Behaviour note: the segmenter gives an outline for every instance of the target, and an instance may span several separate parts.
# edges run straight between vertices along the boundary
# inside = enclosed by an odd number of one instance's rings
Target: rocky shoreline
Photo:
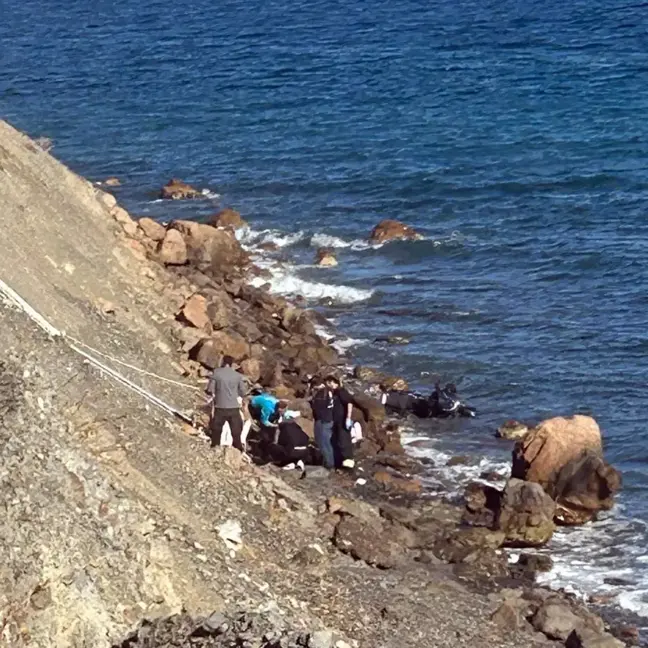
[[[383,408],[366,393],[367,388],[379,383],[393,389],[407,389],[407,381],[366,367],[356,367],[350,378],[359,400],[354,417],[363,424],[366,439],[362,445],[360,471],[371,480],[359,496],[374,508],[362,508],[351,500],[327,505],[330,513],[342,513],[331,539],[339,550],[381,570],[399,567],[406,553],[416,554],[413,559],[423,563],[449,562],[458,578],[466,578],[473,586],[495,592],[504,587],[508,595],[492,619],[519,628],[532,628],[568,646],[615,646],[612,634],[627,642],[638,643],[638,633],[633,625],[606,626],[571,596],[538,589],[527,591],[537,572],[547,570],[547,556],[524,552],[515,566],[510,566],[501,546],[536,547],[546,544],[553,534],[556,519],[565,524],[581,524],[592,519],[598,510],[612,507],[612,496],[621,484],[617,473],[600,459],[600,433],[596,427],[595,441],[573,445],[573,454],[581,463],[549,478],[556,456],[534,462],[539,451],[553,434],[552,421],[534,430],[516,430],[518,441],[513,462],[513,477],[503,491],[482,483],[471,484],[466,493],[464,506],[445,508],[442,522],[435,518],[433,543],[428,529],[417,522],[426,515],[417,506],[428,501],[417,475],[424,467],[404,454],[396,422],[387,418]],[[107,198],[112,213],[138,252],[174,271],[187,298],[178,311],[176,335],[188,357],[182,364],[184,376],[203,377],[218,364],[223,353],[234,356],[250,380],[270,389],[304,413],[304,428],[312,435],[308,407],[303,398],[308,378],[315,373],[341,371],[342,358],[317,332],[317,325],[328,324],[317,312],[267,292],[269,287],[251,288],[250,277],[263,278],[265,272],[251,262],[250,255],[240,246],[234,231],[248,225],[234,209],[222,210],[205,223],[173,221],[166,228],[151,219],[133,220]],[[420,235],[398,221],[383,221],[369,236],[381,244],[395,238],[414,239]],[[201,193],[174,179],[160,192],[163,199],[199,198]],[[566,473],[587,473],[585,480],[599,479],[585,488],[586,493],[574,493]],[[566,418],[560,436],[578,436],[587,422],[572,425]],[[354,487],[353,481],[336,476],[335,499]],[[581,450],[597,443],[599,452],[581,458]],[[539,467],[547,475],[544,481],[526,475]],[[559,444],[555,450],[544,448],[546,456],[567,450]],[[400,505],[394,509],[380,503],[394,499]],[[318,480],[314,485],[318,492],[329,488]],[[620,614],[607,611],[606,618],[619,618]],[[327,251],[320,251],[317,258],[326,258]]]
[[[595,616],[576,598],[535,586],[532,575],[545,565],[533,551],[511,566],[503,544],[548,529],[549,504],[530,481],[510,482],[506,496],[475,487],[460,506],[426,495],[421,476],[425,466],[405,453],[397,426],[369,395],[359,396],[355,415],[366,426],[358,473],[367,478],[364,486],[347,474],[297,474],[248,464],[235,449],[209,450],[190,425],[179,422],[87,363],[69,342],[95,352],[152,393],[188,414],[199,406],[205,377],[225,352],[235,356],[250,376],[289,399],[308,429],[308,409],[302,393],[308,375],[325,367],[340,371],[345,363],[332,345],[316,333],[322,318],[315,312],[248,283],[264,276],[235,238],[238,217],[233,211],[219,212],[212,225],[183,220],[165,225],[131,217],[114,198],[69,171],[26,137],[0,121],[0,216],[6,237],[6,255],[0,259],[0,276],[68,337],[50,338],[16,305],[0,298],[0,330],[5,346],[0,362],[0,480],[5,508],[0,527],[0,646],[140,647],[244,645],[325,648],[424,648],[577,646],[611,648],[636,641],[635,630]],[[358,371],[358,391],[373,378]]]

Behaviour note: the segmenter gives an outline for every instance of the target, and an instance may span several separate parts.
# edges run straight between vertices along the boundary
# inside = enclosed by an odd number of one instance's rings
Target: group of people
[[[360,424],[353,420],[353,397],[342,385],[337,376],[313,377],[310,382],[308,395],[314,422],[314,446],[298,421],[299,412],[288,410],[288,403],[259,388],[249,389],[246,378],[234,368],[234,359],[225,355],[221,367],[214,370],[207,387],[207,392],[210,398],[211,412],[209,429],[212,446],[222,445],[224,432],[229,431],[232,446],[245,453],[248,447],[247,438],[254,426],[255,455],[262,461],[271,462],[283,467],[296,467],[303,470],[306,464],[320,464],[330,469],[353,470],[355,466],[354,455],[354,443],[362,436]]]

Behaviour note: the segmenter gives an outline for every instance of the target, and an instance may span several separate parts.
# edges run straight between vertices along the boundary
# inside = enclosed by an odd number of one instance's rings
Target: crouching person
[[[279,423],[277,429],[274,442],[269,449],[272,462],[285,469],[297,468],[303,471],[305,470],[305,464],[313,464],[313,450],[309,444],[309,437],[296,420],[290,419],[286,419]]]

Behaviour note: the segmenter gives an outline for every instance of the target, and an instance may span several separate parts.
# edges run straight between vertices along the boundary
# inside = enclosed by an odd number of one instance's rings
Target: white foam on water
[[[300,295],[307,299],[315,301],[328,300],[334,303],[347,304],[362,302],[370,299],[373,294],[372,290],[361,289],[348,286],[322,283],[305,280],[295,274],[295,267],[288,265],[275,265],[268,268],[272,274],[271,278],[256,277],[249,283],[258,287],[270,283],[270,290],[274,293],[287,296],[295,296]]]
[[[209,199],[215,200],[220,199],[221,195],[218,193],[205,188],[201,190],[201,194],[205,197]]]
[[[237,231],[237,237],[243,246],[247,249],[252,249],[261,245],[271,243],[275,245],[279,248],[283,248],[291,246],[301,241],[306,234],[301,230],[291,233],[273,229],[257,230],[247,228]]]
[[[367,344],[370,340],[347,337],[345,338],[339,338],[332,342],[331,346],[337,350],[340,354],[344,355],[351,349]]]
[[[311,237],[310,246],[318,248],[350,248],[357,251],[364,250],[371,248],[377,248],[382,246],[382,244],[374,245],[365,240],[360,239],[356,239],[349,241],[336,236],[323,233],[316,233]]]

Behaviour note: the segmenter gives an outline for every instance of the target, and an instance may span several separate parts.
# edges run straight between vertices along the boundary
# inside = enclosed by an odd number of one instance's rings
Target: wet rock
[[[215,227],[227,227],[233,229],[242,229],[248,227],[248,223],[242,218],[239,212],[231,208],[226,208],[221,211],[210,218],[209,224]]]
[[[523,438],[528,434],[529,430],[527,425],[518,421],[510,420],[502,424],[496,431],[495,437],[510,440],[518,440]]]
[[[640,635],[639,629],[633,625],[624,625],[620,626],[616,626],[611,629],[614,636],[628,645],[634,646],[635,645],[639,645]]]
[[[102,182],[106,186],[114,187],[118,187],[122,184],[120,180],[118,178],[114,177],[109,177]]]
[[[164,240],[167,232],[165,227],[151,218],[145,218],[138,219],[137,223],[144,236],[153,241],[158,242]]]
[[[619,472],[604,461],[599,454],[591,451],[587,451],[579,457],[573,459],[561,469],[553,487],[553,494],[556,500],[556,521],[561,524],[568,525],[574,525],[583,524],[594,519],[597,513],[602,510],[610,510],[614,504],[614,496],[621,486],[621,477]]]
[[[407,391],[409,388],[408,382],[404,378],[392,376],[384,376],[381,381],[381,386],[386,390],[403,391]]]
[[[379,336],[375,338],[375,342],[381,342],[386,343],[392,345],[406,345],[410,343],[410,339],[406,337],[402,336],[394,335],[389,336]]]
[[[369,241],[375,244],[398,240],[418,240],[424,237],[410,227],[399,221],[390,219],[387,219],[380,222],[372,231],[369,237]]]
[[[533,573],[544,572],[549,572],[553,567],[553,561],[551,556],[542,554],[522,553],[520,556],[517,564],[526,571]]]
[[[506,545],[514,547],[534,547],[543,545],[550,540],[555,529],[553,520],[555,509],[555,503],[547,494],[540,485],[515,479],[510,479],[504,490],[499,513],[495,527],[505,532],[506,536]]]
[[[377,471],[373,476],[374,480],[385,488],[403,493],[414,494],[420,493],[422,489],[422,485],[419,479],[410,479],[390,473],[386,471]]]
[[[457,466],[466,465],[470,464],[471,458],[465,455],[461,455],[457,456],[454,456],[449,459],[446,464],[449,467]]]
[[[174,200],[183,199],[195,199],[203,197],[201,193],[190,185],[176,178],[172,178],[161,190],[160,195],[161,199],[170,199]]]
[[[338,262],[334,254],[330,249],[322,248],[317,251],[315,261],[315,265],[322,267],[334,267],[338,265]]]
[[[178,319],[196,328],[204,331],[208,333],[211,331],[211,324],[207,306],[207,301],[204,296],[195,294],[190,297],[185,303],[178,315]]]
[[[158,258],[161,263],[167,265],[184,265],[188,259],[187,248],[184,240],[179,232],[175,230],[170,230],[166,233],[162,242],[160,242],[158,249]]]
[[[499,473],[495,471],[485,471],[479,474],[480,479],[491,482],[496,482],[502,480],[503,476]]]
[[[466,488],[464,493],[465,509],[463,517],[464,522],[471,525],[495,528],[500,512],[503,492],[497,488],[477,482],[472,482]]]

